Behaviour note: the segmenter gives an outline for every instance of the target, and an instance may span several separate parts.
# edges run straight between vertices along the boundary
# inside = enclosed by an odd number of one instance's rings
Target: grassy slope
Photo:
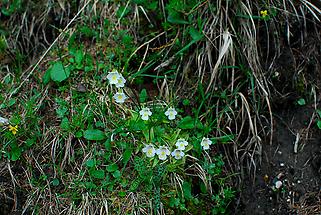
[[[275,74],[273,68],[263,70],[278,53],[279,45],[264,41],[266,29],[274,29],[275,33],[270,40],[278,40],[283,32],[283,25],[295,18],[302,19],[293,9],[302,7],[303,11],[316,10],[308,4],[292,5],[290,1],[285,2],[289,13],[284,13],[281,2],[255,4],[241,1],[231,4],[225,1],[218,1],[214,4],[206,1],[196,1],[186,2],[178,0],[165,3],[161,1],[108,2],[100,1],[76,2],[63,2],[52,4],[35,4],[32,0],[24,5],[15,0],[16,5],[7,3],[2,6],[5,33],[1,40],[2,47],[1,92],[1,116],[10,119],[10,126],[18,125],[18,132],[14,135],[7,125],[1,127],[1,143],[2,174],[5,182],[2,188],[10,197],[9,201],[4,195],[0,198],[15,210],[54,214],[61,212],[94,214],[99,213],[123,214],[138,213],[186,213],[197,214],[224,213],[237,188],[245,172],[244,167],[254,176],[260,156],[260,145],[268,135],[264,129],[265,119],[273,130],[269,98],[274,93],[271,83]],[[175,142],[180,138],[185,138],[189,143],[183,159],[177,160],[169,156],[165,162],[156,158],[148,159],[142,151],[145,145],[151,143],[156,147],[167,145],[171,150],[175,150]],[[123,90],[129,98],[122,105],[114,101],[113,96],[118,90],[107,81],[107,74],[116,68],[127,80]],[[149,107],[154,114],[147,123],[139,118],[139,112],[144,107]],[[170,122],[164,114],[168,107],[175,107],[178,112],[177,118]],[[200,144],[203,137],[210,137],[215,144],[208,150],[203,150]],[[267,9],[268,15],[264,17],[259,12]],[[269,60],[262,63],[261,56]],[[266,112],[264,119],[259,115]],[[12,23],[22,23],[18,27]]]

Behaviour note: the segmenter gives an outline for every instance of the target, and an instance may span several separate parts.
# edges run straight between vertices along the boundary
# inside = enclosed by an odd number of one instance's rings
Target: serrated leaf
[[[50,69],[50,76],[53,81],[61,82],[68,78],[70,74],[70,70],[66,67],[64,67],[61,61],[59,61],[52,65],[52,67]]]
[[[106,139],[106,136],[104,132],[100,130],[96,129],[89,129],[84,132],[84,137],[88,140],[93,140],[97,141]]]

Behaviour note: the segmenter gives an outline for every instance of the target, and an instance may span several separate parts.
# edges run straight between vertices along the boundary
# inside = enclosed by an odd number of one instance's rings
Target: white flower
[[[171,154],[174,158],[178,160],[179,159],[180,159],[185,155],[183,151],[178,149],[175,149]]]
[[[108,75],[107,74],[107,79],[108,79],[110,84],[117,84],[118,82],[119,77],[120,79],[120,75],[117,70],[113,69],[111,73],[110,71]]]
[[[275,182],[275,188],[278,189],[282,186],[283,182],[282,184],[282,181],[279,180]]]
[[[177,145],[177,149],[180,150],[185,150],[185,148],[188,144],[188,143],[185,139],[181,138],[182,139],[178,139],[175,145],[176,147]]]
[[[156,150],[156,154],[157,154],[160,160],[166,160],[167,156],[170,155],[170,152],[166,146],[160,146],[160,148]]]
[[[150,115],[151,117],[152,113],[149,108],[142,108],[142,109],[139,113],[141,116],[143,120],[148,120],[149,118]]]
[[[168,118],[170,120],[174,120],[177,114],[177,110],[176,112],[175,108],[169,107],[171,108],[168,108],[166,112],[165,113],[165,114]]]
[[[145,154],[146,152],[146,156],[152,158],[150,157],[154,157],[154,156],[156,152],[156,151],[153,145],[149,144],[151,145],[146,145],[142,150]]]
[[[119,91],[112,97],[114,98],[116,102],[121,104],[125,102],[124,101],[128,98],[123,92],[124,91],[119,90],[121,91]]]
[[[208,150],[210,145],[212,144],[212,141],[208,138],[206,138],[204,137],[201,142],[201,146],[202,146],[204,150]]]
[[[5,118],[0,117],[0,126],[5,125],[7,125],[9,122],[9,120]]]
[[[124,87],[124,86],[126,82],[126,80],[120,73],[119,76],[117,80],[117,83],[114,85],[118,88],[120,88]]]

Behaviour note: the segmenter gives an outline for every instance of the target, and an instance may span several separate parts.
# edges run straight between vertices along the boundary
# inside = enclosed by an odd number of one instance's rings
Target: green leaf
[[[96,163],[95,160],[91,159],[90,159],[86,161],[86,166],[90,168],[94,167]]]
[[[123,158],[122,163],[123,161],[124,167],[125,167],[129,160],[132,154],[133,149],[129,147],[128,147],[123,154]]]
[[[194,120],[191,116],[187,116],[185,117],[178,123],[178,127],[182,129],[190,129],[194,128]]]
[[[321,120],[318,120],[317,123],[318,128],[321,129]]]
[[[12,148],[10,153],[11,157],[11,160],[14,161],[18,160],[21,155],[21,149],[17,146],[16,146]]]
[[[81,64],[84,56],[82,50],[77,50],[75,54],[75,61],[79,66]]]
[[[62,129],[63,130],[68,130],[70,128],[70,124],[68,118],[64,117],[61,122],[60,126]]]
[[[124,191],[119,191],[119,196],[122,197],[122,198],[126,196],[126,192]]]
[[[50,76],[53,81],[61,82],[68,78],[70,74],[70,70],[66,67],[64,67],[61,61],[57,61],[51,68],[50,66]]]
[[[47,85],[49,82],[51,78],[50,75],[51,77],[51,71],[52,70],[48,69],[43,76],[42,80],[44,85]]]
[[[25,141],[26,145],[26,146],[30,147],[36,143],[36,139],[32,139],[30,138]]]
[[[215,142],[220,141],[222,143],[232,142],[235,137],[232,133],[231,135],[226,135],[214,138],[213,139],[213,143],[217,143]]]
[[[195,40],[195,42],[201,40],[204,36],[203,34],[198,31],[193,27],[191,27],[189,31],[190,34],[194,42]]]
[[[121,176],[121,174],[119,170],[117,170],[111,174],[114,176],[112,177],[116,178],[120,178]]]
[[[321,118],[321,111],[317,109],[318,110],[316,110],[320,118]]]
[[[108,172],[114,172],[119,169],[118,168],[117,164],[110,164],[112,165],[108,165],[106,169]]]
[[[59,179],[55,178],[54,178],[51,183],[52,183],[53,186],[58,186],[60,184]]]
[[[189,22],[182,18],[180,14],[175,12],[172,12],[168,15],[167,20],[168,22],[172,24],[189,24]]]
[[[142,90],[139,95],[139,99],[140,103],[144,103],[147,99],[148,98],[146,89],[142,89]]]
[[[106,139],[106,136],[104,132],[97,129],[89,129],[84,132],[84,137],[89,140],[93,140],[97,141]]]
[[[91,176],[98,179],[104,179],[105,178],[105,174],[104,170],[91,170],[90,173]]]
[[[184,181],[182,186],[184,197],[186,200],[189,200],[193,198],[192,194],[191,193],[191,183],[190,183],[186,181]]]
[[[8,107],[9,107],[13,106],[16,102],[16,99],[12,98],[13,99],[10,99],[8,103]]]
[[[305,99],[304,98],[300,98],[297,102],[300,106],[302,106],[306,104]]]

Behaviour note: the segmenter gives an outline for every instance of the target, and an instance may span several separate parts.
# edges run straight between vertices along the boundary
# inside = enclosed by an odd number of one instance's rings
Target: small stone
[[[300,184],[302,182],[299,180],[297,180],[297,183]]]
[[[282,152],[280,151],[277,152],[279,153],[277,154],[282,155]]]
[[[284,163],[280,163],[280,166],[283,167],[286,165]]]

